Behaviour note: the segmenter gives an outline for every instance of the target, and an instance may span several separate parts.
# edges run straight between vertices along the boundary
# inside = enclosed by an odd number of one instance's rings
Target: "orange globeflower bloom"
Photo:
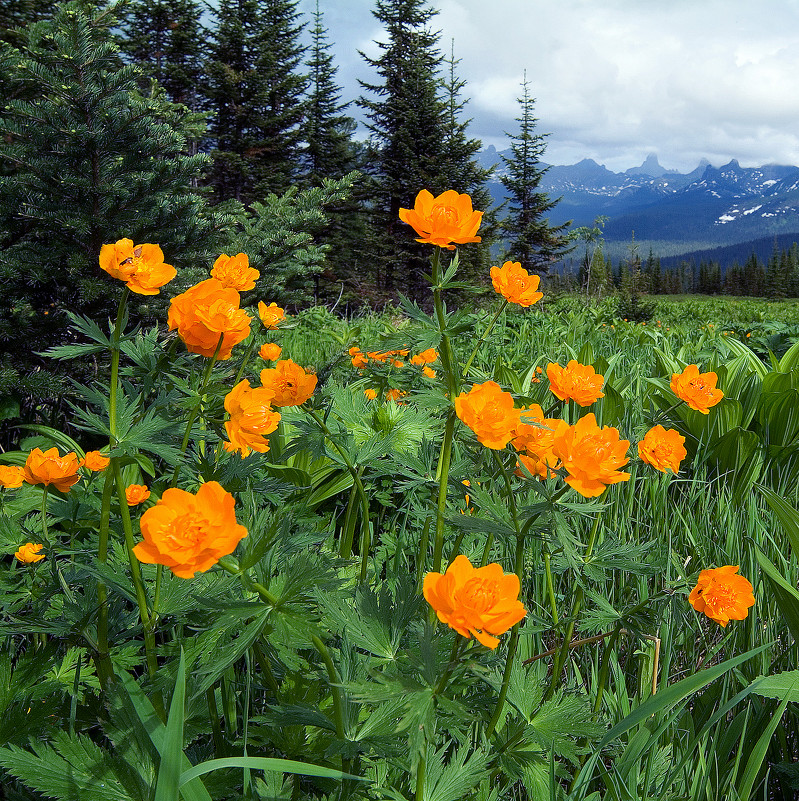
[[[744,577],[736,574],[740,566],[727,565],[719,568],[701,570],[697,584],[689,596],[689,602],[698,612],[702,612],[725,628],[730,620],[743,620],[748,616],[748,608],[755,604],[752,584]]]
[[[601,390],[605,377],[596,373],[592,365],[583,365],[574,360],[570,360],[565,369],[556,363],[549,363],[546,370],[550,385],[550,389],[556,397],[564,401],[573,400],[582,407],[589,406],[604,395]]]
[[[666,429],[660,425],[656,425],[647,432],[643,439],[638,444],[638,454],[642,461],[663,472],[670,470],[676,474],[679,470],[681,461],[688,455],[684,446],[685,438],[673,429]]]
[[[502,634],[524,618],[527,611],[519,600],[520,582],[516,574],[505,574],[501,566],[494,563],[475,569],[465,555],[459,555],[449,566],[444,574],[433,572],[427,573],[424,579],[423,590],[424,597],[436,612],[439,619],[462,636],[469,638],[473,636],[484,646],[494,649],[500,643],[495,635]]]
[[[130,484],[125,489],[126,502],[130,506],[141,504],[149,498],[150,492],[146,485]]]
[[[374,400],[377,396],[377,390],[373,388],[364,389],[364,395],[367,400]]]
[[[24,563],[35,563],[45,558],[45,554],[40,553],[43,547],[43,544],[25,543],[15,552],[14,556],[20,561]]]
[[[249,266],[249,259],[247,254],[239,253],[234,256],[229,256],[224,253],[217,258],[211,271],[211,276],[217,279],[227,288],[232,288],[240,292],[254,289],[256,280],[260,277],[259,271]]]
[[[177,488],[166,489],[159,501],[142,515],[140,525],[143,541],[134,547],[134,553],[141,563],[160,564],[170,568],[175,575],[182,578],[192,578],[196,572],[205,572],[222,557],[232,553],[241,539],[247,536],[247,529],[236,522],[233,496],[214,480],[200,486],[196,495]]]
[[[218,360],[229,360],[233,346],[249,337],[251,319],[240,307],[240,295],[235,289],[227,288],[217,279],[211,277],[172,299],[168,315],[169,330],[177,329],[189,352],[212,358],[219,345]],[[223,342],[219,346],[220,336]]]
[[[76,453],[71,452],[62,457],[58,454],[58,449],[54,447],[43,452],[37,447],[28,455],[23,471],[24,481],[30,484],[42,484],[47,486],[51,485],[60,491],[67,492],[79,479],[80,461]]]
[[[368,359],[361,351],[359,347],[353,345],[348,352],[350,356],[353,367],[357,369],[363,369],[368,363]]]
[[[527,308],[543,297],[543,293],[539,292],[540,277],[536,275],[531,275],[522,267],[520,262],[514,262],[506,261],[501,268],[492,265],[490,272],[493,286],[496,292],[502,295],[507,301]]]
[[[531,474],[546,478],[554,475],[553,470],[558,467],[559,461],[552,450],[555,433],[559,428],[568,425],[563,420],[545,418],[542,408],[537,404],[532,404],[529,409],[521,411],[520,420],[514,432],[512,443],[513,447],[525,453],[518,456],[519,460]]]
[[[402,390],[397,388],[391,388],[386,391],[385,396],[386,401],[393,401],[398,404],[402,402],[401,399],[408,395],[407,391]]]
[[[259,355],[263,360],[275,361],[279,358],[282,352],[282,348],[276,343],[266,343],[259,349]]]
[[[261,384],[273,391],[274,395],[272,405],[280,407],[300,405],[310,398],[314,391],[317,383],[317,375],[309,373],[290,359],[276,362],[275,367],[262,370],[260,374]]]
[[[700,373],[697,365],[693,364],[687,366],[682,373],[673,374],[670,387],[677,397],[687,403],[689,407],[703,414],[709,414],[709,408],[716,405],[723,397],[723,392],[716,388],[717,376],[716,372]]]
[[[456,415],[476,434],[478,441],[486,447],[497,450],[503,449],[513,437],[515,429],[519,421],[519,411],[515,409],[512,394],[502,391],[497,382],[489,381],[482,384],[475,384],[468,393],[461,393],[455,400]]]
[[[591,413],[582,418],[574,425],[561,426],[555,433],[552,446],[552,453],[560,459],[567,474],[565,481],[584,497],[595,497],[601,495],[607,485],[629,480],[631,474],[618,471],[630,461],[626,456],[630,443],[626,440],[620,440],[618,430],[612,427],[601,428],[597,425],[595,415]]]
[[[110,458],[95,450],[87,452],[81,462],[81,466],[84,467],[92,472],[98,472],[107,468],[110,463]]]
[[[439,356],[438,352],[433,348],[429,348],[410,358],[410,363],[416,366],[424,366],[433,363],[438,360]]]
[[[416,241],[452,250],[456,249],[454,245],[472,242],[481,242],[481,238],[475,235],[481,223],[483,212],[473,211],[471,197],[467,194],[459,194],[453,190],[449,190],[434,198],[428,190],[423,190],[418,193],[413,210],[400,208],[399,216],[402,221],[412,226],[419,236]]]
[[[276,393],[270,388],[263,387],[252,389],[248,380],[244,379],[236,385],[225,398],[224,405],[231,418],[225,422],[225,428],[230,442],[223,443],[226,451],[231,452],[238,450],[242,458],[248,456],[251,450],[266,454],[270,447],[266,437],[277,429],[281,415],[270,407]]]
[[[9,489],[15,489],[21,487],[24,481],[24,468],[20,466],[6,465],[0,465],[0,488]]]
[[[285,320],[286,315],[283,308],[279,307],[273,302],[268,306],[263,302],[259,302],[258,307],[259,316],[265,328],[269,330],[277,329],[278,325]]]
[[[162,249],[157,245],[148,243],[135,246],[132,240],[124,238],[113,244],[104,244],[101,248],[99,259],[100,267],[113,277],[123,281],[135,293],[145,295],[158,295],[161,288],[178,274],[173,266],[165,263]]]
[[[436,373],[433,369],[426,365],[421,369],[424,375],[431,379],[436,379]]]

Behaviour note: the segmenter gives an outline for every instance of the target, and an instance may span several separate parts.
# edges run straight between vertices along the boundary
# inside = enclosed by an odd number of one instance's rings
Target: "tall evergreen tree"
[[[298,71],[305,53],[299,39],[304,26],[298,23],[297,0],[233,0],[221,3],[215,11],[216,23],[208,68],[209,80],[206,95],[207,108],[213,115],[210,127],[213,164],[210,181],[217,200],[234,198],[246,204],[272,193],[281,194],[291,187],[297,175],[300,160],[301,124],[305,111],[304,94],[308,79]]]
[[[554,258],[567,250],[569,240],[566,233],[569,223],[558,226],[551,225],[544,215],[559,202],[550,198],[538,188],[547,168],[541,166],[541,159],[545,151],[545,135],[536,133],[537,120],[534,115],[534,101],[529,92],[529,85],[525,72],[522,97],[518,98],[522,115],[516,119],[520,126],[517,134],[507,134],[511,141],[511,157],[502,157],[506,172],[500,179],[510,197],[508,214],[502,226],[509,239],[508,256],[529,271],[546,272],[549,264]]]

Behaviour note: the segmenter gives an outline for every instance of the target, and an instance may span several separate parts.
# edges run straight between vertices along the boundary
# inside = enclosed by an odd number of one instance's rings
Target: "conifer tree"
[[[215,12],[216,24],[208,67],[209,81],[206,93],[206,106],[213,115],[210,127],[213,164],[210,180],[217,201],[233,198],[245,203],[264,198],[270,193],[282,194],[293,184],[299,168],[301,135],[300,126],[305,111],[304,96],[308,79],[298,71],[305,51],[299,40],[303,25],[297,23],[299,16],[295,0],[234,0],[220,4]]]
[[[518,98],[522,115],[516,119],[520,126],[517,134],[507,134],[511,141],[511,157],[502,157],[506,172],[500,179],[510,197],[508,214],[502,226],[509,239],[508,257],[521,263],[522,267],[528,271],[546,272],[549,263],[567,250],[569,241],[566,233],[569,223],[553,227],[544,215],[558,203],[538,188],[547,168],[541,166],[541,159],[545,151],[545,135],[535,133],[537,120],[534,116],[534,101],[529,92],[529,85],[525,72],[522,97]]]

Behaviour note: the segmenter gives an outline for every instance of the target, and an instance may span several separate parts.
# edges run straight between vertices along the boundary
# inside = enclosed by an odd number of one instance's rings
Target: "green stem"
[[[44,483],[43,488],[41,508],[42,525],[43,539],[48,548],[50,544],[49,539],[49,533],[47,521],[47,505],[49,490],[49,486]]]
[[[667,419],[671,412],[681,405],[685,401],[679,400],[674,404],[665,410],[653,420],[652,427],[658,424],[663,420]]]
[[[244,357],[233,383],[234,387],[241,381],[247,365],[250,359],[256,343],[256,337],[253,335],[245,353]]]
[[[554,584],[551,566],[551,557],[547,545],[545,544],[544,558],[546,578],[547,592],[549,598],[553,621],[553,628],[558,626],[559,620],[554,590]]]
[[[355,506],[358,499],[358,490],[357,485],[353,482],[348,501],[345,513],[344,524],[339,547],[339,555],[343,558],[345,553],[351,554],[356,520]],[[357,469],[361,471],[362,467]]]
[[[423,585],[426,559],[429,545],[429,533],[432,516],[428,514],[425,519],[420,539],[417,561],[417,583],[418,591],[421,592]]]
[[[98,579],[97,587],[98,601],[97,650],[95,658],[98,678],[104,690],[114,679],[114,673],[113,664],[109,656],[108,633],[108,612],[107,589],[104,581]],[[101,501],[98,550],[98,561],[104,565],[107,561],[110,525],[110,508],[114,485],[113,473],[110,469],[106,469]]]
[[[442,563],[444,528],[444,520],[446,509],[449,470],[451,462],[451,453],[454,434],[456,415],[454,407],[448,413],[436,477],[439,485],[438,499],[437,503],[433,561],[433,572],[440,572]]]
[[[131,290],[126,285],[120,298],[114,331],[111,342],[111,371],[109,391],[109,425],[111,445],[116,444],[117,424],[117,412],[118,380],[120,353],[119,343],[121,336],[121,330],[125,314],[126,304]]]
[[[440,695],[444,690],[460,658],[469,640],[455,632],[455,637],[449,660],[446,668],[436,685],[433,692],[434,696]]]
[[[620,634],[621,626],[620,624],[615,627],[609,639],[607,639],[604,645],[599,676],[598,679],[597,693],[593,707],[593,713],[596,717],[601,710],[602,700],[608,677],[610,664],[610,656],[615,646]]]
[[[467,361],[462,373],[462,377],[466,378],[470,367],[480,347],[486,339],[495,324],[497,320],[508,304],[508,300],[506,298],[489,323],[483,334],[478,341]]]
[[[245,572],[241,570],[237,563],[229,557],[223,557],[218,560],[217,564],[222,568],[233,575],[241,577],[247,588],[257,593],[266,603],[275,608],[279,608],[280,602],[266,587],[250,578]]]

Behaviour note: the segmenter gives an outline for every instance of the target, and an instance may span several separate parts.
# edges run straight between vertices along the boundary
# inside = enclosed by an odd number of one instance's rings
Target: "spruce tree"
[[[209,129],[213,163],[210,180],[217,201],[233,198],[247,204],[266,197],[270,193],[282,194],[294,184],[299,169],[301,134],[300,125],[305,111],[304,94],[308,79],[298,71],[305,51],[299,40],[303,26],[297,23],[299,16],[295,0],[234,0],[220,4],[215,12],[216,24],[207,71],[209,76],[206,92],[206,107],[213,115]]]
[[[558,203],[538,188],[547,168],[541,166],[541,159],[545,151],[545,135],[536,133],[537,120],[534,115],[534,101],[529,92],[529,84],[525,74],[522,97],[518,98],[522,115],[516,119],[520,126],[517,134],[507,134],[511,141],[511,157],[502,156],[506,172],[500,179],[509,195],[509,210],[502,227],[509,239],[507,257],[520,263],[528,272],[546,272],[550,263],[568,249],[569,240],[566,233],[569,223],[553,227],[544,215]]]

